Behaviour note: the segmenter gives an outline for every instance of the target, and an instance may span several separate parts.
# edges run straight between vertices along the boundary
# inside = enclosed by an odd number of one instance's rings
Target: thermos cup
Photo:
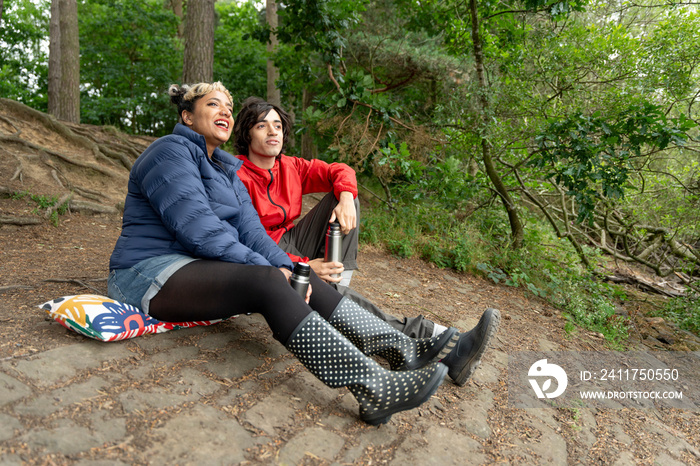
[[[342,239],[339,222],[334,222],[329,225],[326,235],[326,239],[324,259],[325,262],[341,262],[342,254]],[[336,278],[340,277],[340,274],[333,274],[332,277]]]
[[[290,283],[293,289],[297,291],[300,296],[305,300],[309,284],[310,267],[308,263],[299,262],[294,267],[292,275],[290,279]]]

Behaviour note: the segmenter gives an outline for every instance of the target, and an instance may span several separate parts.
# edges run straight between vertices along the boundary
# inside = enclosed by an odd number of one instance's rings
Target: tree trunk
[[[51,5],[49,53],[48,76],[48,113],[55,116],[59,113],[59,97],[61,86],[61,57],[60,24],[60,0],[52,0]]]
[[[49,96],[50,100],[54,97],[56,99],[51,103],[55,105],[53,115],[58,119],[74,123],[80,123],[80,69],[78,21],[76,0],[53,0],[52,5],[52,16],[55,11],[53,3],[59,1],[57,10],[58,16],[58,47],[60,51],[58,64],[54,61],[54,68],[59,67],[60,71],[53,69],[59,74],[58,89],[54,89],[56,82],[54,81],[53,96]],[[52,79],[56,79],[55,73]]]
[[[182,78],[183,83],[195,84],[201,82],[212,82],[213,76],[215,13],[214,4],[216,0],[188,0],[185,17],[183,73]]]
[[[3,0],[0,0],[0,25],[2,24],[2,20],[3,6]]]
[[[275,105],[281,106],[281,95],[276,83],[279,78],[279,71],[271,57],[276,50],[278,45],[278,40],[275,31],[278,25],[277,6],[274,0],[266,0],[266,19],[271,31],[267,48],[268,53],[267,68],[267,101]]]
[[[183,4],[183,0],[164,0],[164,8],[172,10],[174,14],[178,17],[180,21],[177,30],[178,38],[182,39],[184,35],[184,25]]]
[[[484,74],[483,51],[480,36],[476,0],[469,0],[472,30],[473,50],[475,61],[478,84],[479,102],[482,122],[481,135],[482,157],[486,172],[500,197],[507,212],[511,228],[511,246],[516,249],[522,246],[524,235],[524,230],[517,211],[517,207],[508,192],[507,188],[500,177],[493,162],[490,144],[485,134],[490,123],[489,112],[489,102],[487,96],[488,91]]]

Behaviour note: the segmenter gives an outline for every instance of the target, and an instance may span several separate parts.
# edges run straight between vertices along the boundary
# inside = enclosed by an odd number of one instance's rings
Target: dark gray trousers
[[[311,211],[297,222],[294,227],[282,236],[279,243],[280,248],[289,253],[312,259],[324,257],[325,237],[329,220],[333,210],[338,203],[332,191],[326,195]],[[434,329],[434,323],[420,315],[416,317],[400,319],[385,313],[359,293],[347,287],[334,285],[340,294],[347,297],[406,335],[413,338],[428,338],[432,336]],[[355,199],[358,227],[343,237],[342,261],[346,270],[357,270],[357,257],[360,215],[359,202]]]
[[[338,203],[333,192],[327,194],[314,208],[297,222],[294,227],[285,233],[277,244],[286,252],[302,257],[309,257],[309,259],[323,258],[325,250],[325,238],[332,212]],[[359,227],[354,229],[347,235],[343,235],[342,262],[346,270],[357,270],[357,261]],[[360,217],[359,202],[355,198],[355,207],[357,212],[358,226]]]
[[[399,331],[412,338],[428,338],[432,336],[435,324],[421,315],[414,317],[400,319],[394,316],[385,313],[359,293],[345,286],[336,286],[337,291],[342,295],[352,300],[382,320],[383,320]]]

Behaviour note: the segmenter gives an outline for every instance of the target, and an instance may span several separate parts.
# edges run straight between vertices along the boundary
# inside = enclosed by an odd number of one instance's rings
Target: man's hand
[[[341,281],[341,277],[332,277],[331,274],[341,274],[344,270],[344,265],[340,262],[323,262],[323,259],[314,259],[308,263],[317,276],[326,282],[337,283]]]
[[[357,226],[357,213],[355,207],[353,194],[347,191],[341,192],[338,204],[333,211],[331,215],[330,222],[337,220],[340,225],[342,234],[347,234]]]

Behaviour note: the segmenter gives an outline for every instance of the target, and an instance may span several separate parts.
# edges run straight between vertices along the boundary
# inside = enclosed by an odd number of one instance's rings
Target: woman
[[[243,163],[218,147],[230,138],[233,125],[231,95],[219,82],[169,88],[170,99],[178,108],[179,122],[171,135],[158,139],[137,159],[131,171],[125,205],[122,231],[110,260],[109,297],[140,307],[145,312],[162,321],[197,321],[227,318],[236,314],[259,313],[263,315],[276,338],[314,375],[331,387],[347,387],[360,403],[360,418],[371,424],[380,424],[388,421],[393,413],[414,408],[430,398],[445,377],[447,367],[438,362],[454,344],[456,328],[432,339],[412,340],[341,295],[312,273],[306,302],[288,284],[293,264],[288,257],[265,232],[244,186],[235,173]],[[394,370],[386,370],[369,357],[376,354],[386,358]]]

